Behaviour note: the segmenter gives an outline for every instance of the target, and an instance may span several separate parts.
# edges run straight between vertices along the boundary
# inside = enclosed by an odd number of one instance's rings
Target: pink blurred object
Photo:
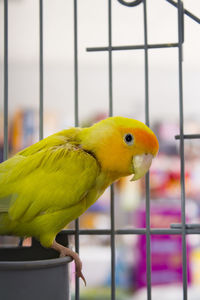
[[[181,235],[151,235],[151,255],[152,273],[151,277],[152,285],[175,284],[182,284],[182,240]],[[181,215],[180,208],[176,207],[162,206],[157,204],[157,205],[151,206],[151,228],[170,228],[170,224],[175,223],[181,223]],[[136,267],[134,273],[134,284],[136,288],[140,288],[146,286],[146,235],[139,235],[136,247],[137,258]],[[146,224],[145,215],[145,209],[143,208],[136,211],[137,219],[136,227],[144,228]],[[191,281],[191,273],[189,260],[190,254],[190,247],[187,240],[187,254],[188,276],[188,283],[192,282]]]

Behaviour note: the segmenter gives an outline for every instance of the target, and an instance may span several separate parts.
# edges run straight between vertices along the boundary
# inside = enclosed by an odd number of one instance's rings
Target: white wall
[[[74,79],[73,68],[73,0],[44,0],[44,105],[45,111],[55,111],[59,116],[60,120],[64,120],[59,126],[63,126],[65,119],[73,120]],[[19,107],[32,107],[38,110],[39,94],[39,36],[39,1],[31,0],[9,0],[9,109],[11,113]],[[107,0],[78,0],[79,88],[80,114],[81,120],[93,112],[108,110],[108,52],[89,53],[85,51],[86,47],[101,46],[107,46],[108,42],[107,11]],[[144,119],[144,51],[136,51],[113,52],[113,63],[114,113]],[[151,119],[171,119],[178,118],[178,49],[171,49],[149,50],[150,111]],[[186,117],[199,118],[200,110],[200,26],[185,16],[184,71],[184,100]],[[122,45],[143,44],[143,6],[128,8],[121,5],[117,0],[113,0],[113,45]],[[177,10],[164,0],[148,0],[148,35],[149,43],[160,43],[177,42]],[[0,0],[0,109],[3,110],[3,1]],[[184,5],[200,18],[200,2],[196,0],[186,0]]]

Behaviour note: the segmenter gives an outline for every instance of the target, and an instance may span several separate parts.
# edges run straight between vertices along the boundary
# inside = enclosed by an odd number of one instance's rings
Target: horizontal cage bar
[[[185,224],[185,228],[188,229],[200,229],[200,224]],[[174,229],[177,229],[182,228],[182,224],[180,223],[174,223],[173,225],[172,223],[170,227]]]
[[[94,52],[107,51],[111,50],[112,51],[132,50],[145,50],[146,45],[123,45],[125,46],[120,46],[102,47],[90,47],[86,48],[86,51],[89,52]],[[173,48],[178,47],[178,43],[166,43],[164,44],[148,44],[147,47],[149,49],[156,49],[169,48]]]
[[[185,139],[200,139],[200,134],[184,134],[183,137]],[[177,140],[179,140],[181,137],[181,135],[176,135],[175,138]]]
[[[182,227],[181,225],[177,227],[173,227],[173,223],[170,228],[151,228],[150,230],[150,234],[153,235],[164,235],[168,234],[173,235],[177,234],[178,235],[182,234]],[[139,228],[137,229],[118,229],[114,231],[115,236],[116,235],[139,235],[146,234],[146,232],[147,232],[145,228]],[[109,235],[111,234],[111,230],[109,229],[80,229],[79,232],[80,235]],[[200,227],[194,227],[189,226],[188,229],[186,226],[186,234],[200,234]],[[60,233],[66,234],[73,235],[75,234],[75,230],[71,229],[67,229],[69,230],[64,230]]]

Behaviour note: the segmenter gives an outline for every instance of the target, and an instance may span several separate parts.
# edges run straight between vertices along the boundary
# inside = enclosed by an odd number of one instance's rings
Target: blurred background
[[[171,223],[181,223],[179,142],[174,137],[179,131],[178,48],[149,50],[149,89],[150,125],[159,138],[160,151],[151,168],[150,176],[151,196],[151,228],[169,228]],[[8,0],[9,18],[8,28],[9,66],[9,90],[8,94],[9,104],[9,156],[37,141],[39,136],[39,2],[32,0]],[[44,24],[44,135],[47,136],[60,130],[74,125],[74,67],[73,0],[43,0]],[[79,90],[79,110],[80,126],[88,126],[95,122],[108,116],[109,83],[108,78],[108,52],[86,52],[87,47],[108,46],[108,0],[79,0],[78,5],[78,40]],[[131,51],[113,51],[113,104],[114,114],[145,121],[144,50]],[[181,235],[153,235],[151,239],[152,283],[152,300],[166,299],[175,300],[182,299],[182,274]],[[117,300],[146,300],[146,264],[145,235],[118,235],[116,239],[116,270]],[[184,133],[200,133],[200,25],[185,16],[185,41],[183,47],[184,56],[183,69],[184,115]],[[87,279],[87,288],[81,286],[81,299],[110,299],[110,236],[80,236],[80,253],[84,266],[84,272]],[[116,228],[145,228],[145,184],[143,179],[138,182],[129,182],[129,178],[125,178],[115,183]],[[112,0],[112,42],[113,46],[126,45],[144,45],[143,18],[143,5],[130,8],[121,5],[117,0]],[[148,28],[148,43],[176,43],[178,39],[177,24],[177,9],[164,0],[149,0],[147,4]],[[188,223],[200,223],[200,140],[194,140],[185,142],[186,216]],[[199,299],[200,289],[200,235],[187,235],[189,300]],[[97,229],[110,228],[110,193],[109,188],[104,194],[80,219],[80,227]],[[0,1],[0,162],[3,158],[3,5],[3,0]],[[200,2],[196,0],[184,0],[184,6],[200,18]],[[71,275],[72,299],[74,292],[74,270],[72,265]],[[15,244],[15,239],[2,239],[0,243]],[[73,222],[69,228],[75,228]],[[74,245],[73,238],[70,243]]]

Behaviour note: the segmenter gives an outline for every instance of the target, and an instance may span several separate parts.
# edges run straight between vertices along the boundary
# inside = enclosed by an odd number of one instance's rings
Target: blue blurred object
[[[130,266],[126,260],[127,255],[126,254],[126,247],[122,247],[122,246],[118,248],[116,252],[116,279],[115,277],[116,282],[116,286],[119,288],[125,289],[130,288],[131,284],[131,279],[129,269],[130,271]],[[105,281],[105,285],[108,286],[112,285],[111,284],[111,273],[109,272],[108,276]]]
[[[26,110],[25,112],[24,110],[23,123],[23,135],[22,144],[22,148],[25,148],[29,146],[33,143],[34,134],[35,130],[35,114],[33,110]]]

